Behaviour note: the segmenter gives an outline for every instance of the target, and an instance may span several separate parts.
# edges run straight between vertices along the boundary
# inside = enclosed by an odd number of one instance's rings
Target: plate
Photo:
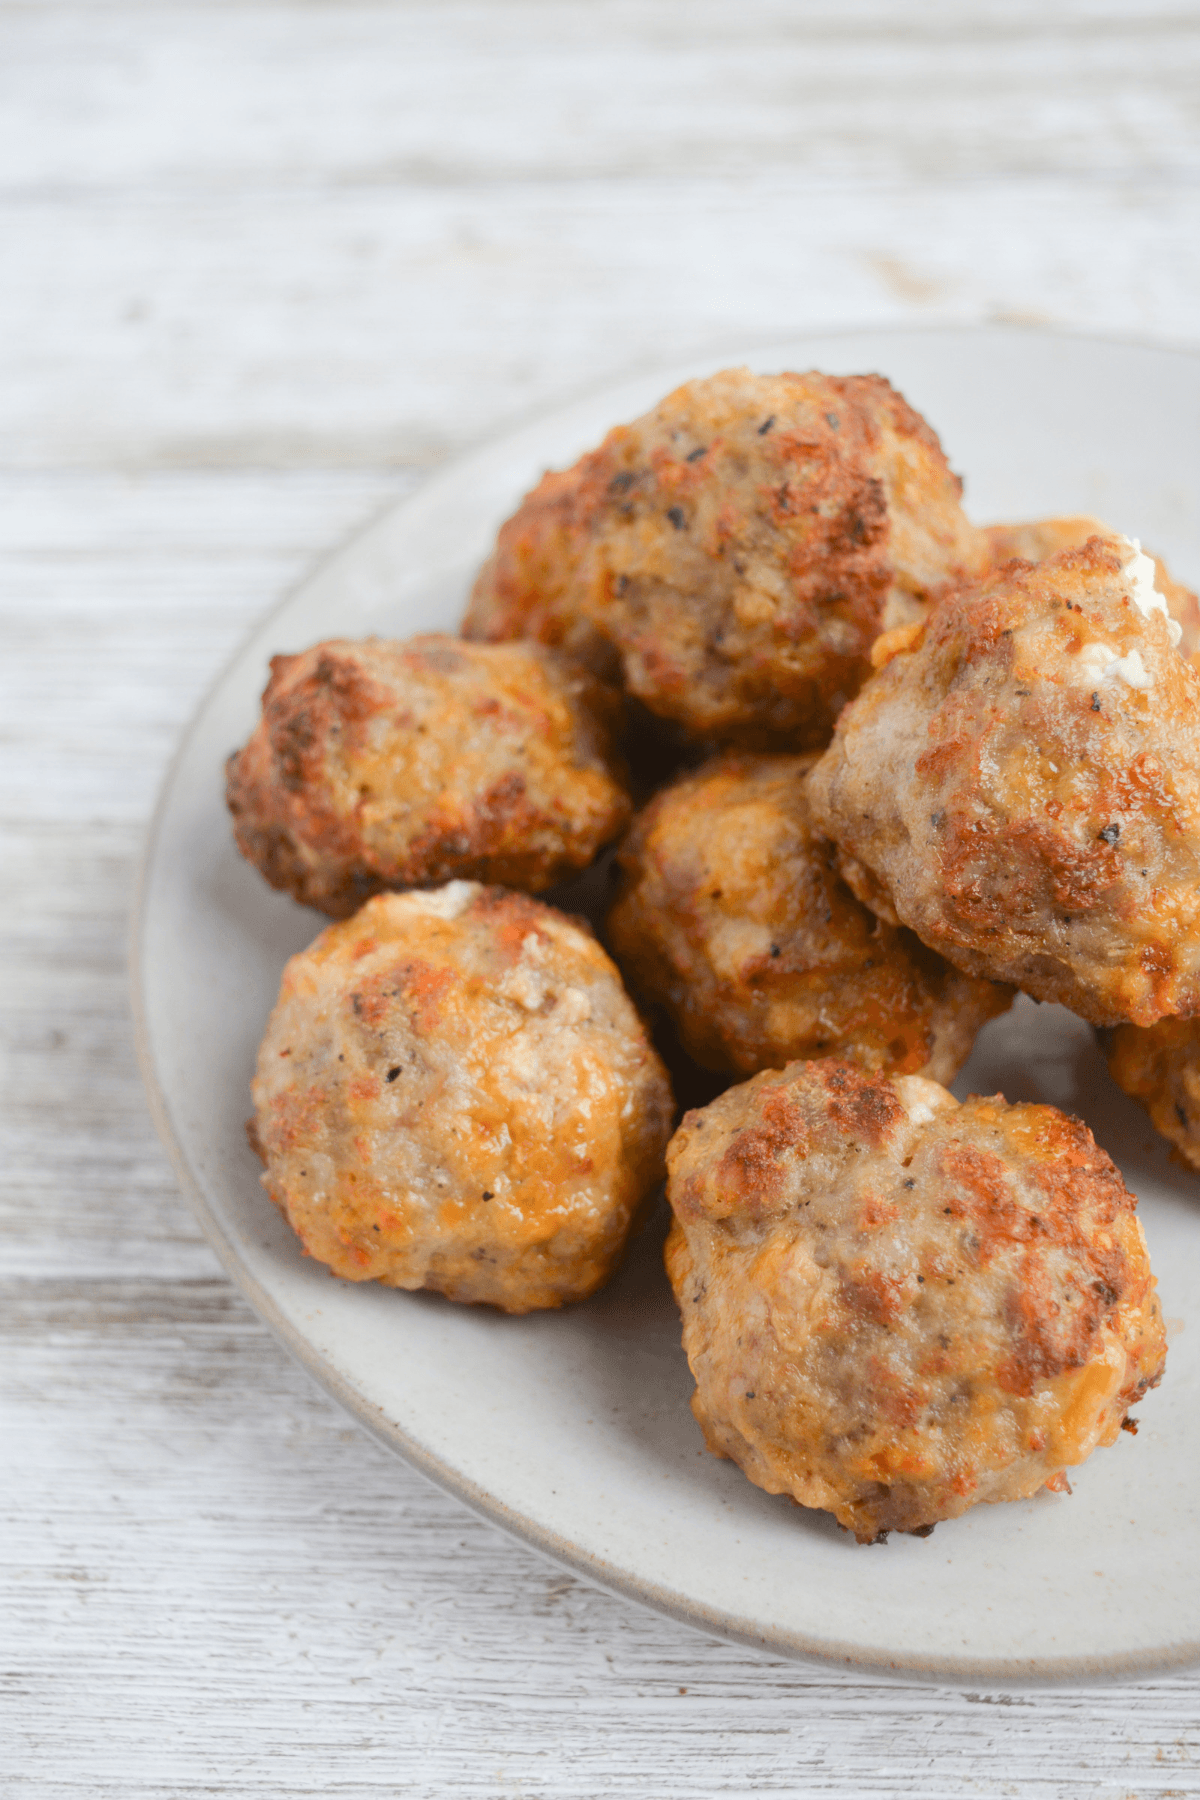
[[[1135,1677],[1200,1661],[1200,1182],[1173,1165],[1142,1112],[1110,1084],[1087,1027],[1063,1009],[1024,1002],[984,1032],[957,1089],[1049,1101],[1084,1115],[1137,1194],[1172,1338],[1165,1381],[1142,1405],[1141,1428],[1073,1473],[1074,1494],[978,1508],[923,1540],[894,1536],[885,1547],[859,1547],[827,1517],[765,1494],[706,1452],[688,1406],[692,1386],[661,1261],[662,1215],[636,1238],[623,1269],[604,1292],[567,1312],[512,1318],[422,1295],[338,1282],[307,1259],[264,1193],[243,1133],[254,1054],[285,962],[325,921],[270,890],[236,854],[222,800],[222,761],[251,731],[269,656],[331,636],[456,628],[473,574],[501,521],[546,467],[569,463],[615,422],[637,416],[678,381],[723,365],[884,372],[938,429],[978,521],[1094,511],[1155,547],[1185,581],[1200,579],[1200,357],[1161,349],[998,328],[840,334],[799,339],[642,376],[576,401],[449,466],[325,561],[250,637],[197,713],[164,785],[145,857],[135,929],[134,984],[140,1055],[156,1121],[202,1224],[232,1277],[291,1352],[373,1434],[479,1512],[588,1578],[689,1624],[787,1657],[912,1678],[997,1683]]]

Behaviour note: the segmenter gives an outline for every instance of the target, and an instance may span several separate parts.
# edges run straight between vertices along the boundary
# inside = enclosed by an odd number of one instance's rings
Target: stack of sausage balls
[[[1200,624],[1198,602],[1132,540],[1088,517],[975,528],[934,433],[884,379],[732,370],[684,385],[565,471],[548,474],[505,525],[472,593],[461,637],[327,642],[273,662],[259,726],[227,769],[238,846],[271,883],[337,920],[288,965],[257,1063],[252,1131],[267,1188],[309,1251],[338,1274],[523,1312],[583,1299],[606,1280],[665,1173],[673,1219],[666,1251],[706,1442],[763,1488],[830,1512],[861,1541],[930,1529],[976,1504],[1067,1488],[1066,1470],[1115,1439],[1164,1366],[1165,1338],[1135,1200],[1085,1125],[1051,1107],[948,1093],[981,1027],[1024,993],[1066,1005],[1104,1031],[1114,1074],[1191,1163],[1200,1168]],[[550,902],[613,846],[613,897],[600,933]],[[708,1098],[676,1124],[668,1064],[680,1089]]]

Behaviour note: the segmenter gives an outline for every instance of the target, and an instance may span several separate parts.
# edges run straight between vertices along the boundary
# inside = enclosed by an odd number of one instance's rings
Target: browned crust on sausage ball
[[[807,1057],[845,1056],[867,1069],[923,1074],[947,1083],[966,1060],[978,1029],[1011,1004],[1012,990],[960,974],[907,931],[887,925],[858,901],[837,874],[835,848],[812,831],[804,781],[816,757],[727,752],[667,788],[638,816],[618,855],[623,879],[606,927],[615,955],[636,992],[667,1011],[687,1052],[704,1067],[745,1075]]]
[[[759,1487],[830,1511],[863,1542],[889,1530],[922,1531],[979,1503],[1026,1497],[1117,1437],[1129,1409],[1161,1377],[1166,1341],[1134,1198],[1082,1123],[1051,1108],[974,1097],[960,1107],[945,1090],[918,1077],[869,1077],[842,1061],[822,1061],[762,1074],[686,1117],[668,1151],[668,1195],[675,1214],[666,1263],[683,1317],[684,1344],[697,1385],[692,1407],[713,1453],[732,1458]]]
[[[1081,547],[1093,535],[1122,543],[1123,533],[1090,515],[1070,515],[1023,522],[993,525],[982,528],[988,544],[990,561],[997,570],[1013,559],[1037,563],[1062,550]],[[1181,626],[1180,652],[1190,658],[1200,652],[1200,599],[1194,592],[1175,580],[1164,562],[1149,552],[1155,563],[1157,589],[1164,597],[1170,614]]]
[[[1156,1129],[1173,1145],[1182,1161],[1200,1171],[1200,1019],[1166,1018],[1147,1028],[1124,1024],[1110,1034],[1107,1042],[1108,1067],[1117,1084],[1145,1107]]]
[[[493,638],[525,633],[547,641],[582,643],[590,630],[616,648],[628,689],[693,735],[756,748],[801,748],[824,743],[840,708],[867,672],[869,646],[882,628],[918,614],[930,596],[987,566],[987,545],[961,512],[959,484],[926,422],[879,376],[836,378],[817,373],[764,376],[734,369],[681,386],[638,422],[617,428],[570,472],[547,478],[503,530],[495,557],[480,577],[466,621],[466,635]]]
[[[944,601],[842,715],[834,741],[808,780],[814,823],[840,844],[842,871],[855,893],[883,916],[905,924],[962,970],[1017,984],[1040,1000],[1060,1001],[1100,1025],[1200,1010],[1200,679],[1174,647],[1163,613],[1138,610],[1120,547],[1095,537],[1036,566],[1012,562],[987,584]],[[1099,670],[1116,659],[1144,688]]]
[[[548,472],[501,528],[494,551],[476,579],[464,628],[467,639],[495,642],[526,638],[568,653],[606,680],[619,679],[620,663],[615,649],[578,608],[580,569],[613,472],[606,444],[567,470]]]
[[[660,1181],[673,1108],[669,1082],[612,964],[585,926],[528,897],[458,881],[436,891],[380,895],[290,961],[260,1049],[253,1091],[264,1184],[311,1254],[344,1279],[436,1290],[455,1300],[486,1303],[514,1313],[562,1305],[592,1293],[613,1270],[639,1209]]]
[[[373,892],[475,877],[536,892],[587,865],[601,846],[622,831],[631,810],[612,743],[621,708],[614,692],[575,664],[532,644],[474,645],[438,633],[400,642],[335,640],[273,660],[260,723],[245,748],[229,760],[227,794],[239,847],[274,886],[337,917],[349,915]]]

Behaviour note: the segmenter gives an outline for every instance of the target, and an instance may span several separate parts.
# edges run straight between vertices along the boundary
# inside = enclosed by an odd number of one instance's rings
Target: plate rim
[[[732,354],[747,355],[808,340],[931,337],[1045,339],[1181,357],[1200,365],[1200,347],[1130,336],[992,320],[803,329],[790,339],[775,334],[694,353],[674,364],[641,363],[519,415],[421,474],[411,493],[381,501],[310,562],[265,610],[253,617],[196,702],[163,772],[143,838],[132,890],[127,943],[129,987],[135,1051],[152,1122],[205,1237],[228,1276],[295,1362],[374,1439],[487,1522],[600,1588],[703,1633],[820,1671],[841,1670],[884,1681],[959,1686],[982,1682],[994,1688],[1035,1690],[1083,1684],[1100,1686],[1184,1672],[1200,1665],[1200,1638],[1154,1651],[1021,1659],[869,1650],[794,1630],[771,1629],[620,1569],[511,1508],[428,1449],[359,1392],[288,1318],[244,1261],[202,1188],[176,1133],[155,1063],[148,1021],[144,959],[150,886],[160,835],[184,758],[212,702],[259,632],[315,580],[383,522],[420,503],[430,485],[531,426],[633,380],[650,379],[658,366],[668,382],[685,364]]]

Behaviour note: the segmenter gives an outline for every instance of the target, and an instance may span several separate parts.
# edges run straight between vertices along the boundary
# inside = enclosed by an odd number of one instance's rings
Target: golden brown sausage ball
[[[536,892],[586,866],[600,847],[622,831],[632,809],[612,755],[612,733],[620,714],[616,694],[575,665],[534,644],[474,645],[436,633],[400,643],[377,639],[324,642],[296,656],[274,657],[260,723],[244,749],[229,760],[227,794],[239,847],[273,885],[338,918],[381,889],[429,885],[454,877],[482,879]]]
[[[1156,1129],[1170,1141],[1184,1161],[1200,1171],[1200,1019],[1166,1018],[1147,1028],[1124,1024],[1111,1033],[1107,1046],[1109,1071],[1121,1088],[1144,1105]]]
[[[678,388],[642,419],[616,429],[572,470],[546,478],[500,534],[496,555],[480,577],[464,627],[468,636],[494,639],[524,635],[596,650],[595,632],[618,651],[626,685],[655,713],[678,722],[693,736],[759,748],[803,748],[824,743],[840,708],[864,679],[870,645],[881,629],[910,618],[947,585],[987,568],[987,543],[962,514],[959,480],[950,472],[934,432],[880,376],[767,375],[734,368]]]
[[[495,642],[528,639],[569,654],[605,680],[619,680],[621,662],[614,647],[582,612],[579,599],[580,567],[614,472],[606,443],[567,470],[548,472],[501,528],[493,554],[483,566],[474,586],[463,631],[468,639]]]
[[[1134,1198],[1083,1124],[1050,1107],[974,1097],[960,1106],[943,1088],[917,1077],[866,1077],[848,1064],[828,1059],[761,1074],[686,1117],[668,1152],[670,1201],[676,1217],[667,1245],[667,1267],[683,1316],[683,1341],[697,1385],[692,1405],[711,1451],[734,1460],[757,1486],[832,1513],[863,1542],[891,1529],[922,1532],[978,1503],[1026,1497],[1045,1485],[1066,1487],[1063,1471],[1116,1439],[1129,1409],[1160,1377],[1166,1350],[1162,1322]]]
[[[983,527],[992,564],[998,569],[1014,558],[1038,563],[1061,550],[1081,547],[1093,535],[1124,544],[1124,535],[1089,514]],[[1200,597],[1173,579],[1163,560],[1155,557],[1155,587],[1165,600],[1169,614],[1181,627],[1180,651],[1189,658],[1200,651]]]
[[[661,792],[637,819],[619,854],[623,882],[606,926],[615,955],[635,991],[666,1009],[688,1054],[705,1067],[746,1075],[804,1057],[845,1056],[865,1069],[924,1074],[947,1083],[964,1063],[980,1026],[1009,1006],[1012,990],[958,973],[908,931],[881,922],[853,896],[836,872],[836,851],[812,832],[804,780],[816,757],[728,752]]]
[[[673,1112],[669,1082],[612,964],[586,928],[526,896],[457,881],[437,891],[380,895],[290,960],[260,1049],[253,1090],[257,1139],[266,1167],[263,1182],[311,1254],[344,1279],[437,1290],[456,1300],[488,1303],[512,1313],[559,1306],[590,1294],[613,1270],[639,1207],[660,1180]]]
[[[1167,1014],[1200,1012],[1200,677],[1173,645],[1178,631],[1152,587],[1153,565],[1132,546],[1096,539],[1037,565],[1011,563],[983,587],[945,600],[842,715],[834,741],[808,780],[814,823],[840,844],[842,871],[855,893],[884,917],[905,925],[966,972],[1015,983],[1040,1000],[1061,1001],[1097,1024],[1150,1023]]]

